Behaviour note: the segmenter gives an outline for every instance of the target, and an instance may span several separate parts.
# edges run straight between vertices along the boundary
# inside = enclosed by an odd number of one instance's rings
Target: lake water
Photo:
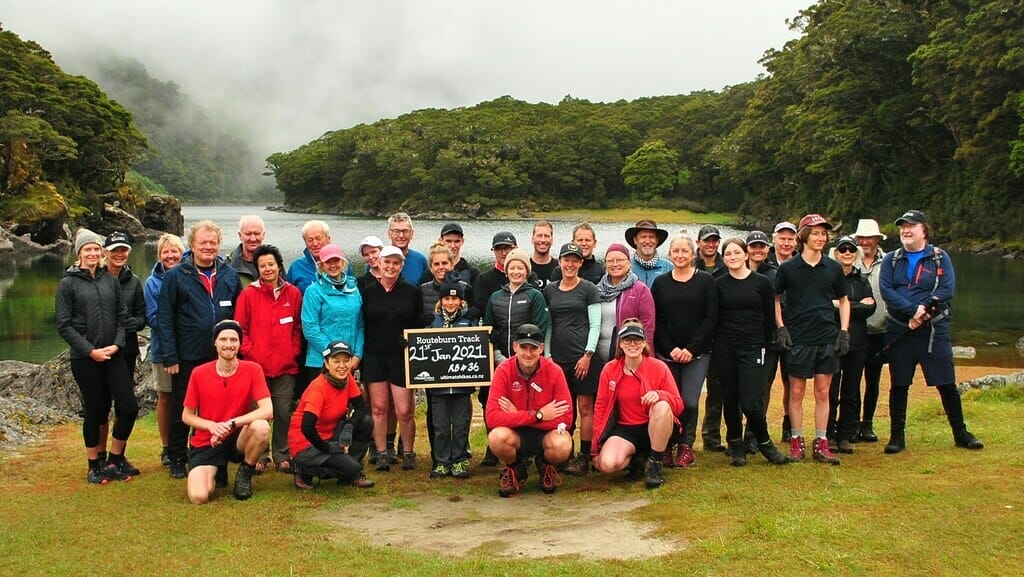
[[[1024,367],[1024,360],[1016,352],[1014,344],[1024,333],[1024,300],[1020,295],[1020,287],[1024,285],[1024,262],[987,256],[953,254],[957,275],[957,292],[953,330],[954,345],[975,346],[978,354],[969,364]],[[54,293],[63,270],[74,258],[47,255],[28,263],[0,265],[0,358],[40,362],[47,361],[66,347],[54,328]],[[300,255],[304,247],[300,233],[301,225],[314,218],[325,220],[331,228],[332,240],[345,250],[357,271],[363,270],[362,260],[356,253],[357,244],[365,235],[374,234],[386,239],[386,221],[382,219],[363,219],[268,211],[258,208],[234,206],[214,207],[187,206],[184,210],[186,228],[199,219],[209,218],[221,225],[225,236],[221,254],[228,254],[237,244],[237,219],[244,214],[260,214],[267,226],[267,242],[278,246],[288,264]],[[531,250],[532,221],[466,220],[461,221],[467,239],[462,255],[475,264],[489,266],[493,261],[489,242],[496,232],[511,231],[524,249]],[[596,252],[600,257],[610,243],[623,241],[623,232],[634,223],[594,223],[598,246]],[[417,220],[413,248],[425,252],[446,221]],[[155,244],[135,246],[129,263],[142,279],[148,276],[155,258]],[[555,247],[569,240],[574,222],[554,222]],[[685,229],[695,236],[701,224],[663,222],[658,225],[672,232]],[[724,238],[745,232],[727,227],[719,227]]]

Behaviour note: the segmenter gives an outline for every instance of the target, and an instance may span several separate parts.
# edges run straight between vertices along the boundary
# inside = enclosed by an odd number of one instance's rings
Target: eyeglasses
[[[413,233],[412,229],[395,229],[393,228],[389,231],[396,236],[407,236]]]
[[[843,245],[836,248],[836,253],[856,253],[857,248],[849,245]]]
[[[613,258],[611,259],[606,259],[606,264],[624,264],[629,262],[629,260],[624,258]]]

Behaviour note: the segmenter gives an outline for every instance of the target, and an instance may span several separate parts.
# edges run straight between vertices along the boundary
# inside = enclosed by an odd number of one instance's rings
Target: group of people
[[[493,268],[482,272],[460,255],[466,237],[459,223],[446,223],[426,255],[409,247],[416,231],[407,213],[388,217],[386,237],[366,236],[355,249],[367,267],[359,278],[325,222],[313,219],[302,226],[303,254],[286,269],[279,249],[267,243],[265,226],[257,215],[239,219],[239,244],[227,259],[220,256],[222,230],[207,219],[190,227],[187,243],[167,233],[157,241],[157,261],[144,284],[126,266],[131,244],[121,232],[103,238],[83,228],[75,237],[76,260],[59,284],[56,305],[58,331],[71,347],[71,366],[82,395],[89,484],[128,479],[140,473],[124,456],[138,410],[132,376],[139,351],[136,333],[149,324],[163,462],[173,478],[187,478],[189,499],[202,504],[228,482],[227,462],[239,462],[233,492],[238,500],[251,497],[253,476],[273,467],[293,476],[296,488],[311,489],[318,478],[371,488],[364,467],[417,469],[415,396],[406,386],[404,330],[490,325],[495,363],[493,382],[478,390],[488,441],[480,466],[500,466],[499,496],[518,494],[534,462],[543,492],[555,492],[563,474],[624,471],[651,489],[664,483],[664,468],[693,465],[701,392],[706,389],[702,435],[704,451],[725,451],[735,467],[755,452],[777,466],[804,459],[809,437],[813,460],[834,464],[858,442],[878,441],[872,427],[882,365],[889,362],[891,429],[886,454],[905,450],[907,391],[918,363],[941,397],[957,446],[978,450],[984,445],[966,429],[953,369],[948,317],[956,279],[948,254],[930,244],[925,214],[912,209],[896,220],[902,247],[885,255],[877,221],[862,219],[853,235],[839,238],[829,251],[831,224],[817,213],[775,226],[772,237],[760,231],[723,240],[716,226],[702,226],[695,239],[684,231],[673,235],[650,220],[639,221],[597,259],[595,229],[581,222],[555,253],[553,224],[536,222],[528,254],[509,231],[492,238]],[[470,476],[471,388],[441,387],[426,391],[430,478]],[[766,417],[772,384],[780,367],[783,375],[783,438],[789,453],[780,452],[770,437]],[[814,396],[813,436],[804,432],[803,401],[808,379]]]

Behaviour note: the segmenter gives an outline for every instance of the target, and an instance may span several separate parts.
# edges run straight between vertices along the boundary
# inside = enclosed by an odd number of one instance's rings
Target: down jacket
[[[73,266],[66,270],[57,290],[55,301],[55,316],[58,333],[70,345],[70,358],[77,359],[89,358],[92,350],[114,344],[123,349],[125,345],[125,330],[126,310],[119,282],[102,268],[97,269],[94,277],[87,269]]]

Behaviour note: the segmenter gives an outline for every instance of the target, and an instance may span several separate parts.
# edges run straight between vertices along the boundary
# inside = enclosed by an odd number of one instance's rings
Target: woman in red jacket
[[[243,329],[241,354],[244,359],[255,362],[263,369],[271,395],[274,417],[274,423],[271,450],[278,470],[288,474],[292,472],[287,440],[291,404],[298,367],[296,359],[300,351],[302,330],[300,322],[302,306],[302,295],[298,288],[285,280],[281,274],[284,269],[282,255],[274,245],[262,245],[254,251],[254,262],[260,277],[240,293],[235,310],[235,319]],[[262,472],[269,462],[265,456],[257,465],[257,471]]]
[[[684,407],[671,372],[664,362],[650,356],[650,349],[642,322],[634,317],[623,321],[619,331],[614,360],[607,363],[601,372],[595,407],[592,454],[595,467],[601,472],[615,472],[629,467],[629,477],[636,479],[644,478],[647,488],[656,488],[663,484],[662,462],[668,441]],[[647,456],[645,469],[641,471],[645,454]]]

